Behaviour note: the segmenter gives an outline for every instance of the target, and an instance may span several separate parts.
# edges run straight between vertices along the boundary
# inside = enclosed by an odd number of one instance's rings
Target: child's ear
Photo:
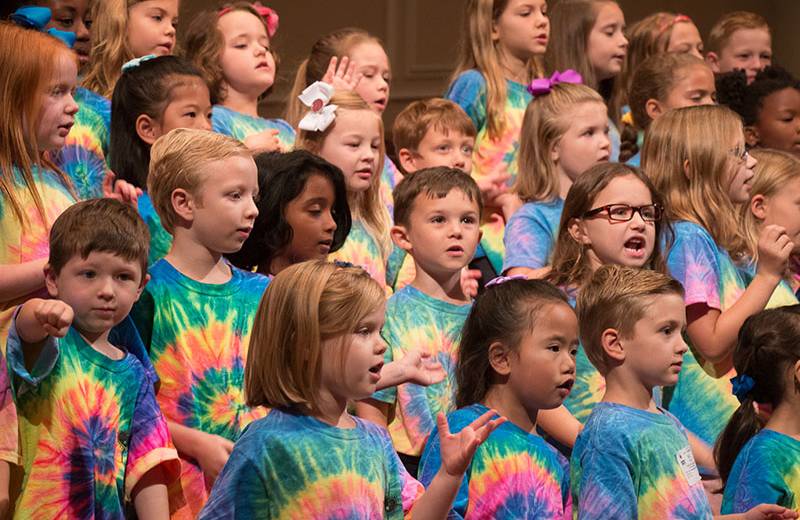
[[[794,365],[792,372],[793,377],[794,381],[794,386],[795,392],[800,393],[800,359]]]
[[[58,298],[58,290],[56,282],[56,274],[49,263],[44,266],[45,285],[49,295],[54,298]]]
[[[651,98],[646,101],[645,108],[647,114],[651,120],[654,120],[661,116],[666,111],[663,105],[657,100]]]
[[[685,159],[683,163],[684,176],[691,182],[692,178],[690,171],[691,164],[689,160],[690,159]]]
[[[584,222],[582,219],[574,218],[569,221],[568,227],[568,231],[571,236],[574,240],[580,244],[585,245],[591,245],[591,241],[586,231]]]
[[[621,337],[618,330],[611,328],[604,330],[601,334],[601,345],[606,354],[612,359],[621,362],[625,360],[625,350],[621,342]]]
[[[510,357],[511,350],[501,342],[492,342],[488,349],[488,357],[489,363],[493,370],[503,377],[509,375],[511,370],[509,357]]]
[[[714,52],[711,51],[706,54],[705,59],[706,62],[714,73],[719,73],[720,71],[719,63],[719,59],[718,55]]]
[[[744,129],[745,143],[750,147],[756,147],[760,142],[760,135],[757,129],[753,126],[745,126]]]
[[[766,199],[763,194],[757,194],[752,197],[750,204],[750,210],[753,215],[758,219],[763,221],[766,216]]]
[[[560,158],[560,139],[552,143],[550,147],[550,153],[551,159],[555,165],[557,164]]]
[[[406,148],[401,148],[397,154],[398,158],[401,168],[406,174],[411,173],[417,170],[415,163],[415,156],[413,152]]]
[[[137,117],[135,124],[136,132],[140,139],[151,146],[160,136],[161,132],[160,126],[157,121],[146,114],[142,114]]]
[[[408,232],[405,226],[400,225],[396,225],[391,228],[390,233],[392,240],[395,245],[408,252],[411,252],[412,246],[408,236]]]
[[[187,191],[181,188],[176,188],[171,195],[171,202],[173,209],[178,216],[185,221],[189,222],[193,222],[193,215],[196,204],[194,197]]]
[[[137,300],[138,300],[142,293],[147,283],[150,281],[151,277],[148,272],[143,277],[137,292],[136,299]]]

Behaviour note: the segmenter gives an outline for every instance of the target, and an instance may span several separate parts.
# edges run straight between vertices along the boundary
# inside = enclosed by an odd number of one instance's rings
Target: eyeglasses
[[[746,148],[741,148],[737,147],[729,150],[729,154],[735,157],[741,163],[746,162],[750,155]]]
[[[657,204],[646,205],[635,207],[625,204],[612,204],[590,210],[583,214],[583,218],[587,218],[595,216],[601,213],[606,213],[608,220],[613,221],[626,222],[631,220],[636,212],[643,220],[649,222],[659,221],[662,217],[663,213],[663,209]]]

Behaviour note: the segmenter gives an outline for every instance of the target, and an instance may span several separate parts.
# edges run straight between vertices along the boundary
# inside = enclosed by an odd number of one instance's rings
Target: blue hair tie
[[[348,261],[334,260],[333,262],[336,267],[343,268],[352,268],[357,267],[356,265]]]
[[[485,288],[502,284],[512,280],[525,280],[528,278],[522,274],[516,274],[518,275],[504,276],[499,276],[494,278],[485,284]]]
[[[125,63],[122,67],[122,72],[125,72],[139,66],[143,63],[150,60],[154,59],[158,56],[151,54],[140,57],[132,59]]]
[[[733,387],[732,392],[737,398],[740,403],[749,397],[749,395],[755,386],[755,382],[753,378],[745,374],[741,374],[732,378],[731,381]]]
[[[16,24],[22,27],[35,30],[46,33],[60,40],[70,48],[74,46],[76,39],[75,33],[66,31],[61,31],[53,28],[45,30],[46,25],[48,24],[51,18],[51,11],[48,7],[32,6],[28,6],[17,9],[9,18]]]

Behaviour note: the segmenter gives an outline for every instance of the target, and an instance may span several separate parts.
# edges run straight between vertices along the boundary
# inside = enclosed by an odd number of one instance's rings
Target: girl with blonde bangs
[[[687,338],[692,348],[685,355],[677,385],[666,392],[665,403],[687,428],[709,445],[713,444],[739,403],[732,394],[730,379],[733,374],[732,356],[738,332],[745,320],[767,306],[785,271],[788,258],[794,246],[784,227],[769,225],[762,228],[757,245],[758,261],[751,281],[738,268],[732,256],[743,250],[745,238],[739,228],[737,207],[749,201],[750,185],[756,160],[747,154],[741,120],[728,108],[717,106],[697,106],[671,110],[652,122],[644,141],[641,164],[664,197],[675,232],[675,239],[668,253],[667,264],[670,274],[684,286],[687,318]]]
[[[256,315],[245,368],[245,392],[248,405],[271,407],[269,415],[252,423],[237,442],[199,518],[262,517],[328,517],[331,511],[345,511],[358,518],[398,517],[410,514],[433,518],[445,518],[475,450],[504,419],[490,419],[496,412],[488,411],[457,434],[451,434],[443,414],[438,417],[443,467],[427,491],[407,472],[393,448],[387,430],[347,413],[347,403],[371,396],[384,383],[391,364],[383,367],[383,354],[387,347],[381,336],[385,310],[383,289],[361,268],[342,264],[311,261],[293,265],[280,272],[267,288]]]
[[[599,93],[584,85],[564,83],[551,86],[549,93],[540,95],[528,105],[523,122],[519,153],[519,174],[512,189],[525,204],[509,219],[504,235],[505,253],[503,270],[511,275],[523,274],[529,277],[540,277],[548,264],[558,231],[558,226],[566,195],[575,179],[594,164],[608,160],[610,151],[606,107]]]
[[[495,191],[501,194],[485,204],[483,235],[475,262],[485,271],[501,273],[504,254],[503,237],[505,222],[502,208],[519,206],[512,194],[506,193],[506,183],[511,184],[518,174],[517,156],[524,112],[532,97],[527,88],[528,83],[543,74],[542,59],[550,38],[547,0],[471,0],[467,3],[465,21],[457,64],[446,97],[461,106],[473,122],[477,131],[472,159],[473,175],[483,192]]]
[[[330,100],[330,104],[336,105],[335,120],[323,131],[300,130],[295,144],[296,148],[308,150],[340,168],[344,175],[347,188],[348,203],[352,217],[352,227],[343,247],[330,256],[330,260],[340,260],[363,266],[383,288],[387,286],[386,266],[392,247],[389,235],[391,220],[380,195],[381,173],[385,157],[384,131],[381,119],[360,96],[352,92],[336,92]]]

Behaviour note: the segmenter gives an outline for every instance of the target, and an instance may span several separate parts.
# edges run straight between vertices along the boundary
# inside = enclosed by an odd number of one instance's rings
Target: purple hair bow
[[[533,80],[527,88],[528,92],[535,96],[545,95],[549,93],[554,85],[561,83],[582,84],[583,80],[581,75],[573,69],[568,69],[562,72],[555,71],[550,78],[538,78]]]
[[[524,280],[528,278],[522,274],[516,274],[518,275],[504,276],[499,276],[494,278],[485,284],[485,288],[490,288],[488,287],[499,285],[512,280],[519,280],[517,279]]]

